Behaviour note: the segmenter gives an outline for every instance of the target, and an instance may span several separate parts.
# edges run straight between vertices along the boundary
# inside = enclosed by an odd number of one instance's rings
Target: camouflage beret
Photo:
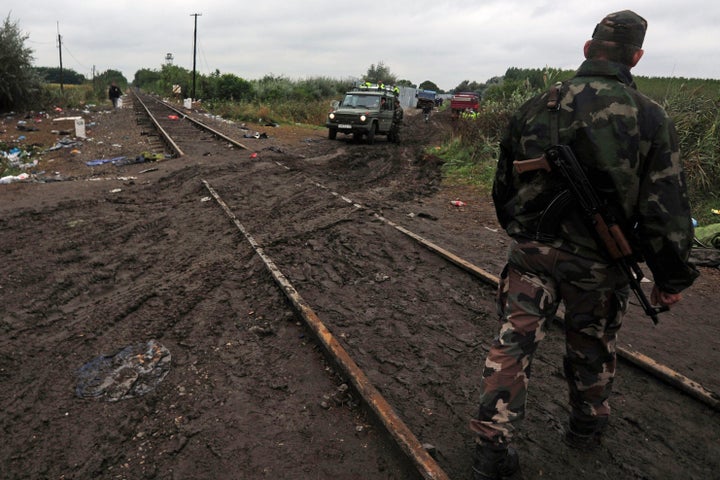
[[[609,41],[632,45],[641,48],[642,46],[647,27],[647,21],[635,13],[629,10],[625,10],[607,15],[601,22],[597,24],[592,36],[593,39]]]

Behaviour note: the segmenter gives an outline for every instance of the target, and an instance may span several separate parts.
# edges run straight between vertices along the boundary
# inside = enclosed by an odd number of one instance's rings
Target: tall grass
[[[675,123],[694,217],[702,224],[717,223],[720,218],[710,210],[720,208],[720,106],[720,81],[712,80],[652,78],[638,77],[636,81],[638,88],[663,106]],[[481,110],[475,118],[458,118],[453,137],[436,153],[446,161],[444,168],[446,181],[472,184],[486,191],[490,189],[493,177],[487,173],[493,170],[497,161],[497,147],[501,134],[513,112],[527,99],[541,90],[532,90],[518,83],[513,91],[504,86],[501,95],[487,95],[481,103]]]
[[[255,101],[238,102],[222,101],[210,101],[206,106],[215,113],[220,115],[224,118],[239,121],[262,123],[269,122],[281,124],[302,124],[319,126],[324,125],[330,108],[331,100],[323,100],[301,101],[300,100],[259,102]]]
[[[102,105],[106,102],[109,109],[110,103],[107,97],[107,93],[104,86],[102,88],[95,86],[90,82],[85,83],[80,85],[71,84],[65,85],[61,89],[59,84],[45,84],[41,94],[41,98],[37,99],[38,106],[46,109],[51,107],[70,108],[85,108],[89,105]]]

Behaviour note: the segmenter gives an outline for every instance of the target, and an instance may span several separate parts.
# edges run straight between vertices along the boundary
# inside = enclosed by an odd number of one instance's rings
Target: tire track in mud
[[[472,277],[436,257],[371,216],[370,212],[345,201],[327,200],[327,192],[314,191],[301,183],[295,173],[278,169],[277,179],[269,175],[267,166],[247,165],[241,183],[231,184],[217,172],[212,182],[246,227],[257,236],[265,249],[335,334],[420,439],[436,447],[439,463],[452,478],[461,478],[469,467],[470,438],[466,431],[466,423],[476,406],[473,395],[480,372],[480,365],[495,329],[493,293],[480,288]],[[565,379],[557,366],[562,364],[560,339],[554,336],[536,360],[536,374],[547,397],[531,400],[540,413],[522,439],[531,442],[533,433],[552,431],[560,436],[567,414],[563,396]],[[608,460],[608,471],[628,475],[628,459],[621,454]],[[529,450],[537,456],[523,462],[546,473],[553,470],[543,466],[544,448],[533,448]],[[673,390],[657,383],[649,389],[661,397]],[[618,420],[620,429],[635,422],[630,414]],[[682,414],[691,416],[704,409],[701,405],[694,405]],[[677,392],[672,392],[686,406],[693,403]],[[619,388],[616,396],[638,397]],[[660,447],[668,454],[678,446]],[[327,201],[335,201],[335,207],[328,208]],[[549,408],[544,402],[553,398]],[[642,379],[644,374],[634,371]]]
[[[486,347],[496,328],[493,316],[492,293],[482,292],[469,276],[431,256],[410,242],[399,239],[366,211],[353,206],[331,207],[307,188],[295,171],[279,171],[263,161],[237,163],[225,173],[219,167],[206,176],[257,237],[305,297],[309,300],[377,386],[402,415],[418,437],[436,445],[440,464],[454,477],[462,478],[469,469],[470,440],[465,423],[474,410],[476,384]],[[709,472],[708,452],[697,452],[685,446],[692,436],[685,428],[699,418],[710,419],[706,410],[664,385],[648,383],[644,375],[629,368],[615,391],[619,414],[612,432],[616,438],[615,453],[603,452],[599,459],[605,466],[597,472],[586,472],[586,478],[639,475],[643,478],[669,478],[661,467],[652,467],[653,455],[684,455],[680,472]],[[561,478],[567,469],[583,469],[583,462],[573,461],[573,452],[553,451],[533,440],[558,435],[567,416],[564,398],[564,378],[556,365],[561,365],[561,340],[552,335],[536,359],[535,388],[542,392],[530,401],[529,408],[538,410],[520,441],[526,453],[523,459],[524,468],[551,478]],[[669,442],[666,435],[650,436],[654,446],[640,452],[626,452],[616,446],[635,441],[626,430],[653,431],[657,422],[637,405],[644,403],[645,395],[655,398],[672,397],[671,401],[653,409],[674,422],[670,430],[676,438]],[[547,455],[553,455],[556,461],[548,464]],[[637,383],[645,385],[637,395]],[[625,380],[633,387],[623,389]],[[387,165],[377,170],[387,173]],[[706,432],[702,436],[709,438],[714,434]]]
[[[3,471],[10,478],[58,478],[71,472],[76,478],[149,478],[173,473],[181,478],[224,478],[242,463],[242,478],[280,478],[297,477],[393,479],[412,478],[412,471],[399,458],[395,448],[368,421],[351,393],[341,389],[340,379],[323,358],[252,251],[225,223],[221,212],[203,200],[205,192],[195,179],[196,167],[187,172],[166,176],[158,186],[127,185],[124,202],[74,202],[62,209],[35,212],[35,218],[46,225],[62,251],[74,252],[72,256],[47,256],[47,274],[23,285],[23,294],[34,299],[35,311],[19,316],[11,326],[4,318],[2,327],[13,332],[12,338],[4,338],[0,352],[0,368],[6,385],[27,385],[0,393],[3,414],[0,423],[13,457],[2,456]],[[107,353],[143,338],[157,338],[173,353],[173,370],[153,394],[142,398],[111,404],[73,399],[73,370],[102,351]],[[7,264],[8,271],[17,271],[23,257],[40,253],[30,242],[15,249],[17,261]],[[6,232],[29,228],[26,211],[5,220]],[[49,325],[38,325],[38,318],[54,307],[60,312],[51,317],[60,328],[49,334]],[[22,434],[27,428],[44,434],[29,443]],[[74,283],[56,285],[55,272]],[[19,365],[32,374],[18,379]],[[42,473],[32,470],[41,457]],[[100,269],[102,284],[92,284]],[[72,422],[89,416],[94,422]]]

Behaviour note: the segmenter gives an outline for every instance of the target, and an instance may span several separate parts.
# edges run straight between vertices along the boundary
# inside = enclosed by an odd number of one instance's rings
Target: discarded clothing
[[[110,402],[127,399],[144,395],[154,390],[169,372],[171,364],[171,354],[164,346],[155,340],[151,340],[145,343],[129,346],[112,355],[101,355],[82,366],[78,372],[78,382],[76,388],[76,396],[83,398],[97,398]]]
[[[713,248],[720,249],[720,223],[719,223],[709,225],[695,228],[695,236],[700,243],[704,246],[709,248]]]
[[[268,136],[265,132],[261,133],[260,132],[256,132],[253,134],[246,134],[245,133],[244,138],[254,138],[259,139],[264,138],[262,139],[268,138]]]
[[[116,157],[108,159],[99,159],[85,162],[87,166],[96,166],[110,163],[115,164],[125,159],[127,157],[121,156],[117,157]]]

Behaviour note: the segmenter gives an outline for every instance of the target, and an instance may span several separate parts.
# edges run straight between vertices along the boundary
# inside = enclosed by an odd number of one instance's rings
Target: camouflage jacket
[[[542,213],[566,186],[559,173],[540,170],[519,174],[513,170],[512,160],[524,160],[540,156],[552,143],[550,115],[556,115],[557,143],[569,145],[583,166],[598,195],[631,241],[634,249],[647,263],[659,288],[668,292],[676,293],[690,286],[698,274],[688,260],[693,238],[689,203],[674,124],[662,107],[636,90],[629,68],[612,62],[588,60],[583,63],[574,77],[562,85],[559,111],[553,112],[547,108],[548,92],[538,95],[524,104],[513,117],[500,145],[500,153],[493,190],[493,197],[498,219],[509,235],[535,238]],[[608,259],[578,209],[570,206],[563,210],[553,237],[540,240],[559,248],[602,261]]]
[[[396,124],[400,124],[402,121],[404,116],[404,112],[402,108],[399,106],[397,106],[394,111],[393,114],[393,123]]]

